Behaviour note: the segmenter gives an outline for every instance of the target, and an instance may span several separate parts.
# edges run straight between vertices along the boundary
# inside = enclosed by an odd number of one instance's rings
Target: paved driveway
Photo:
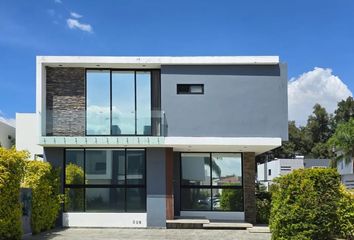
[[[180,240],[184,239],[199,240],[215,240],[219,239],[226,240],[270,240],[272,236],[268,233],[250,233],[246,230],[214,230],[192,229],[107,229],[95,228],[97,229],[89,228],[72,228],[68,229],[60,229],[41,234],[34,236],[28,236],[23,239],[30,240],[48,239],[61,240],[96,240],[107,239],[114,240],[112,239],[137,240],[163,240],[167,239],[172,240]]]

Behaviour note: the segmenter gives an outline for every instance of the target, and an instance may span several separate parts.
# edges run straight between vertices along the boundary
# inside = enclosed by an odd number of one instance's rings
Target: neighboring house
[[[257,181],[258,181],[268,187],[271,182],[272,182],[274,178],[287,174],[296,169],[303,168],[304,168],[304,160],[301,158],[296,158],[294,159],[277,159],[257,165]]]
[[[0,121],[0,146],[6,148],[11,148],[15,143],[15,127],[12,126],[7,123]]]
[[[30,154],[30,159],[39,160],[43,160],[43,147],[38,145],[39,137],[39,130],[38,128],[39,124],[36,113],[16,113],[16,150],[27,150]]]
[[[44,159],[62,170],[63,185],[62,190],[67,199],[62,216],[62,225],[72,227],[166,227],[166,220],[176,217],[203,217],[214,219],[255,222],[256,217],[255,194],[255,156],[280,146],[282,141],[288,139],[287,67],[274,56],[254,57],[60,57],[37,57],[37,94],[36,112],[39,122],[39,145],[44,146]],[[232,201],[230,209],[224,205],[225,201]]]
[[[326,168],[330,167],[330,159],[305,159],[301,156],[293,159],[275,159],[271,161],[260,164],[257,165],[257,181],[258,181],[268,187],[272,182],[274,178],[287,174],[291,172],[296,169],[303,168]]]
[[[304,159],[304,167],[307,168],[330,168],[331,166],[331,160],[329,159]]]
[[[337,162],[337,169],[340,175],[341,175],[341,179],[343,183],[346,187],[350,189],[354,189],[354,161],[352,157],[351,161],[346,163],[344,160],[341,160]]]

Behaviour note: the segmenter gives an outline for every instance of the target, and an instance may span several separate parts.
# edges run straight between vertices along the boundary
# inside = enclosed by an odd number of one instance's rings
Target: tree
[[[325,144],[332,134],[332,129],[330,128],[331,118],[327,112],[325,108],[323,108],[320,104],[316,104],[313,108],[313,114],[309,116],[305,130],[305,136],[311,140],[307,142],[308,150],[307,155],[317,158],[327,158],[331,157],[331,152],[326,144]]]
[[[309,116],[306,127],[308,131],[308,134],[310,134],[313,142],[316,143],[322,143],[326,142],[329,138],[331,134],[331,131],[329,127],[330,119],[329,115],[326,110],[326,109],[321,106],[320,104],[316,104],[313,108],[313,114]]]
[[[336,125],[343,122],[347,122],[352,118],[354,118],[354,101],[353,97],[349,97],[345,100],[343,100],[339,102],[337,106],[338,106],[334,113],[334,121],[335,125]]]
[[[328,140],[328,145],[334,147],[337,151],[337,155],[336,161],[344,159],[347,163],[350,162],[352,157],[354,157],[354,117],[347,122],[345,123],[340,123],[337,127],[335,132],[332,137]]]

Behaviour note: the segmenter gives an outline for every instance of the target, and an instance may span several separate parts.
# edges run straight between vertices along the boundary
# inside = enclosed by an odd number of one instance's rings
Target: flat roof
[[[140,68],[148,67],[150,68],[155,67],[159,67],[162,65],[274,65],[279,64],[279,56],[37,56],[37,63],[46,66],[58,67],[60,65],[63,67],[67,66],[76,67],[105,67],[109,68],[120,67],[142,67]]]

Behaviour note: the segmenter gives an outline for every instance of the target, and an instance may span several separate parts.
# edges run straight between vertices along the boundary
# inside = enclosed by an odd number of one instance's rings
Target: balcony
[[[44,119],[42,116],[42,135],[38,143],[43,146],[115,146],[119,145],[124,146],[132,146],[159,145],[164,143],[163,139],[167,134],[167,121],[164,111],[152,111],[144,116],[134,117],[134,113],[130,116],[122,116],[109,111],[96,111],[94,114],[74,109],[70,111],[62,110],[47,111]]]

